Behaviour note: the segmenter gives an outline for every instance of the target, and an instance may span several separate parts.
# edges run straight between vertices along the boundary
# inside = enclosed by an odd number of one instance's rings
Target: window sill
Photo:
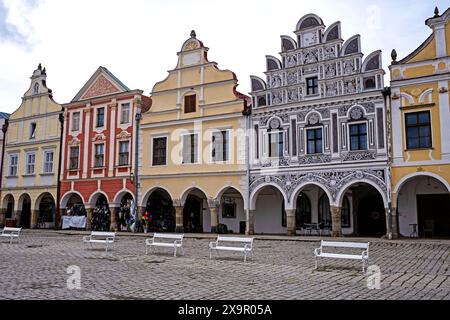
[[[6,179],[16,179],[20,177],[16,175],[14,176],[5,176]]]
[[[159,167],[157,168],[164,167],[168,167],[168,164],[163,164],[159,165],[155,164],[152,164],[152,167]]]
[[[92,170],[104,170],[107,168],[104,166],[100,166],[102,167],[92,167],[91,171]]]
[[[52,172],[48,172],[50,173],[40,173],[40,176],[52,176],[56,173]]]
[[[72,173],[80,171],[80,169],[78,168],[72,168],[67,170],[69,171],[67,172],[72,172]]]
[[[423,151],[432,151],[436,149],[432,147],[428,148],[418,148],[410,149],[406,149],[405,152]]]
[[[118,165],[114,167],[117,169],[131,169],[131,165],[130,164],[126,164],[124,165]]]
[[[35,174],[26,174],[22,175],[22,177],[34,177],[37,175]]]

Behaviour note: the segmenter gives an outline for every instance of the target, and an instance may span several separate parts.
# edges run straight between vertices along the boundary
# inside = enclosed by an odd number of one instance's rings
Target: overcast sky
[[[13,112],[20,104],[23,93],[28,89],[30,76],[40,62],[47,68],[47,84],[53,90],[55,100],[60,103],[68,103],[100,65],[106,67],[131,89],[142,89],[148,95],[154,84],[167,76],[167,71],[175,67],[178,52],[192,29],[196,30],[198,38],[210,49],[209,59],[218,63],[220,68],[235,71],[239,80],[239,90],[244,93],[250,92],[250,75],[264,76],[265,66],[265,55],[278,55],[281,47],[280,35],[293,35],[296,24],[304,14],[317,13],[328,27],[336,21],[341,21],[344,40],[355,34],[362,34],[362,50],[366,55],[380,48],[384,53],[384,67],[386,71],[390,63],[390,52],[395,47],[401,59],[420,45],[432,31],[423,22],[432,15],[437,4],[443,13],[450,5],[450,1],[396,0],[367,1],[352,0],[169,0],[0,0],[0,111]]]

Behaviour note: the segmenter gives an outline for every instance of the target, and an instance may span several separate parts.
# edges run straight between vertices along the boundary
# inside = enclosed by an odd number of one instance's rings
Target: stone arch
[[[251,76],[251,81],[252,91],[261,91],[266,90],[267,86],[265,82],[265,81],[260,78],[256,76]]]
[[[110,202],[108,195],[105,192],[101,191],[95,191],[90,197],[88,201],[89,206],[94,207],[96,206],[96,203],[98,199],[101,195],[105,196],[106,199],[109,204]]]
[[[314,110],[312,110],[306,115],[305,120],[307,124],[312,125],[317,125],[321,124],[323,120],[322,116],[318,111]]]
[[[317,27],[323,25],[323,21],[322,20],[318,15],[314,14],[308,14],[304,16],[298,21],[298,22],[296,26],[296,31],[298,31],[314,27]]]
[[[15,199],[13,195],[13,194],[8,193],[10,194],[6,194],[3,198],[2,200],[2,204],[1,208],[4,209],[6,209],[8,205],[8,204],[12,198],[12,202],[15,203],[16,200]],[[13,209],[14,211],[14,206]]]
[[[220,200],[225,193],[230,189],[232,189],[239,193],[242,198],[244,202],[244,209],[247,209],[248,207],[248,201],[239,188],[232,186],[225,186],[218,192],[214,199],[216,200]]]
[[[121,200],[126,194],[130,194],[132,197],[134,202],[135,200],[135,198],[133,192],[127,189],[122,189],[121,191],[117,192],[115,196],[112,204],[116,205],[120,204]]]
[[[325,32],[323,36],[324,41],[327,42],[339,39],[340,37],[341,39],[341,24],[340,22],[336,22],[330,26]]]
[[[65,193],[61,199],[60,205],[61,209],[66,209],[68,203],[70,199],[74,194],[78,195],[81,199],[84,205],[85,201],[85,200],[81,193],[80,193],[76,191],[67,191],[69,192]]]
[[[258,196],[258,195],[264,188],[269,187],[273,187],[277,189],[280,192],[284,199],[286,207],[286,209],[293,209],[287,206],[291,205],[290,204],[289,199],[282,188],[278,185],[275,183],[264,183],[255,188],[252,192],[250,196],[250,200],[249,207],[250,210],[255,210],[256,208],[256,204]]]
[[[297,44],[295,40],[288,36],[281,36],[282,44],[282,51],[284,52],[293,50],[297,49]]]
[[[342,50],[342,55],[349,55],[355,53],[357,53],[361,51],[361,44],[360,35],[355,35],[347,40],[343,45]]]
[[[382,197],[385,208],[389,207],[387,196],[385,192],[379,185],[368,179],[363,178],[363,179],[356,180],[358,181],[353,180],[344,185],[340,190],[337,197],[336,196],[336,201],[335,205],[338,207],[342,207],[343,199],[348,190],[349,189],[353,186],[359,183],[363,183],[369,185],[377,190],[381,196]]]
[[[200,187],[196,186],[191,186],[183,191],[181,194],[179,199],[180,199],[182,205],[184,206],[185,203],[188,196],[195,190],[202,192],[206,199],[211,199],[208,197],[208,193]]]
[[[327,195],[330,202],[330,205],[332,205],[333,198],[332,195],[326,186],[317,182],[311,181],[307,181],[296,187],[296,188],[293,192],[289,203],[292,204],[293,208],[291,209],[296,209],[294,208],[296,205],[296,201],[298,197],[307,186],[312,185],[317,187],[323,191]]]
[[[352,106],[351,106],[347,112],[347,118],[354,120],[362,120],[366,118],[367,117],[367,113],[365,108],[363,106],[356,104]]]
[[[31,197],[28,193],[25,193],[21,194],[19,198],[17,203],[18,207],[17,207],[20,211],[23,205],[24,200],[27,198],[29,199],[32,204],[32,200]]]
[[[152,194],[154,192],[159,189],[164,191],[169,195],[173,202],[174,201],[176,200],[173,196],[171,192],[166,188],[161,186],[155,186],[150,188],[146,191],[146,192],[141,202],[141,206],[144,207],[147,205],[148,200]]]
[[[399,95],[400,99],[405,99],[410,105],[414,105],[415,104],[414,97],[409,94],[405,93],[406,92],[401,92]]]
[[[426,90],[420,95],[419,99],[419,103],[431,103],[432,101],[432,95],[434,90],[435,89],[431,88]],[[427,98],[429,98],[429,101],[427,102],[424,100]]]
[[[436,174],[429,172],[415,172],[404,177],[398,182],[394,188],[394,194],[398,194],[402,187],[408,182],[416,177],[424,177],[422,176],[430,177],[434,178],[440,182],[446,187],[450,194],[450,184],[442,177]]]
[[[56,203],[55,199],[52,194],[48,192],[45,192],[43,193],[36,199],[34,208],[36,209],[34,210],[39,210],[40,203],[41,203],[43,199],[47,196],[51,197],[55,203]]]
[[[267,66],[267,70],[270,71],[274,70],[278,70],[282,69],[282,65],[281,61],[277,58],[273,56],[266,56]]]
[[[382,68],[382,56],[381,58],[382,53],[380,49],[368,55],[364,61],[362,65],[362,72],[366,72],[374,70],[377,70]]]

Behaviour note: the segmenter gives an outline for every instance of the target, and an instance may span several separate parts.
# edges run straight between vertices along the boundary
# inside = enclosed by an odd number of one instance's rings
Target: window
[[[94,167],[99,168],[103,167],[104,165],[104,144],[99,144],[95,145],[95,152]]]
[[[71,147],[70,150],[70,157],[69,170],[77,170],[79,167],[79,148],[78,146],[76,147]]]
[[[35,172],[35,162],[36,158],[35,153],[27,153],[26,156],[26,175],[33,175]]]
[[[351,151],[366,150],[367,150],[367,125],[364,123],[360,124],[349,125],[350,131],[350,145]]]
[[[37,124],[35,123],[31,123],[30,126],[30,139],[35,139],[36,137],[36,132]]]
[[[183,136],[183,164],[193,164],[198,163],[198,134],[189,134],[191,135],[187,135]]]
[[[323,145],[322,138],[323,140],[322,128],[317,128],[319,129],[311,129],[307,130],[307,153],[310,154],[319,154],[323,153]]]
[[[323,225],[321,226],[324,228],[331,228],[332,224],[331,215],[330,203],[327,195],[325,194],[320,198],[319,203],[319,223]]]
[[[17,176],[18,164],[18,155],[10,155],[9,162],[9,176],[13,177]]]
[[[54,152],[52,151],[45,151],[44,154],[44,173],[53,173],[54,154]]]
[[[347,196],[344,196],[341,214],[342,216],[342,228],[349,228],[351,227],[350,214],[350,204],[349,200]]]
[[[185,113],[195,113],[196,111],[196,95],[187,95],[189,96],[185,96]]]
[[[318,78],[316,77],[312,77],[314,78],[308,78],[307,81],[307,95],[314,95],[318,94]]]
[[[121,124],[126,124],[130,123],[130,103],[125,103],[127,104],[122,104],[121,109]]]
[[[73,112],[72,127],[72,131],[79,131],[80,129],[80,112],[75,112],[74,114]]]
[[[130,143],[127,141],[121,141],[123,142],[119,142],[119,166],[125,166],[129,165],[129,151]]]
[[[154,138],[153,141],[153,166],[158,166],[167,165],[167,138],[165,137],[162,137],[158,138]]]
[[[97,109],[97,116],[96,127],[99,128],[103,127],[105,123],[104,121],[105,119],[105,108],[102,107]]]
[[[268,134],[269,146],[269,157],[272,158],[279,158],[284,156],[284,132],[280,131],[276,131],[278,132],[269,132]]]
[[[229,132],[227,131],[221,131],[219,132],[214,132],[212,138],[212,142],[213,146],[212,151],[212,157],[213,161],[218,162],[224,162],[229,160]]]
[[[431,117],[429,111],[413,113],[406,114],[406,129],[407,149],[417,149],[430,148],[432,147],[431,128]]]

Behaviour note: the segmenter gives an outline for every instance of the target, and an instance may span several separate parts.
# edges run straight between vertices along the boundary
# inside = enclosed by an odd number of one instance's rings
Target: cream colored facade
[[[62,109],[61,105],[55,102],[52,97],[52,91],[46,86],[46,71],[39,65],[32,75],[30,87],[24,95],[21,106],[10,116],[9,127],[6,135],[5,158],[3,168],[4,176],[2,181],[1,196],[2,220],[8,220],[12,223],[25,228],[50,228],[54,226],[57,194],[57,181],[60,140],[61,133],[59,118]]]
[[[432,34],[421,46],[406,58],[397,62],[395,50],[392,56],[394,61],[390,67],[391,74],[392,142],[392,193],[394,233],[409,237],[450,236],[450,230],[450,113],[450,9],[441,15],[436,9],[434,17],[425,22],[432,30]],[[420,128],[414,128],[417,116]],[[429,129],[426,128],[426,122],[430,122]],[[417,130],[421,131],[417,140]]]
[[[149,111],[143,114],[139,138],[139,184],[138,203],[141,208],[141,213],[150,212],[154,224],[162,225],[161,229],[168,230],[205,232],[216,231],[219,223],[227,226],[228,230],[239,233],[245,225],[247,202],[247,172],[245,131],[247,118],[244,114],[247,109],[248,97],[236,92],[237,82],[236,76],[230,71],[219,70],[216,63],[208,61],[207,56],[208,49],[196,37],[193,31],[191,37],[183,44],[175,70],[169,71],[168,77],[154,86],[152,93],[152,105]],[[194,104],[195,110],[187,110],[188,104]]]

